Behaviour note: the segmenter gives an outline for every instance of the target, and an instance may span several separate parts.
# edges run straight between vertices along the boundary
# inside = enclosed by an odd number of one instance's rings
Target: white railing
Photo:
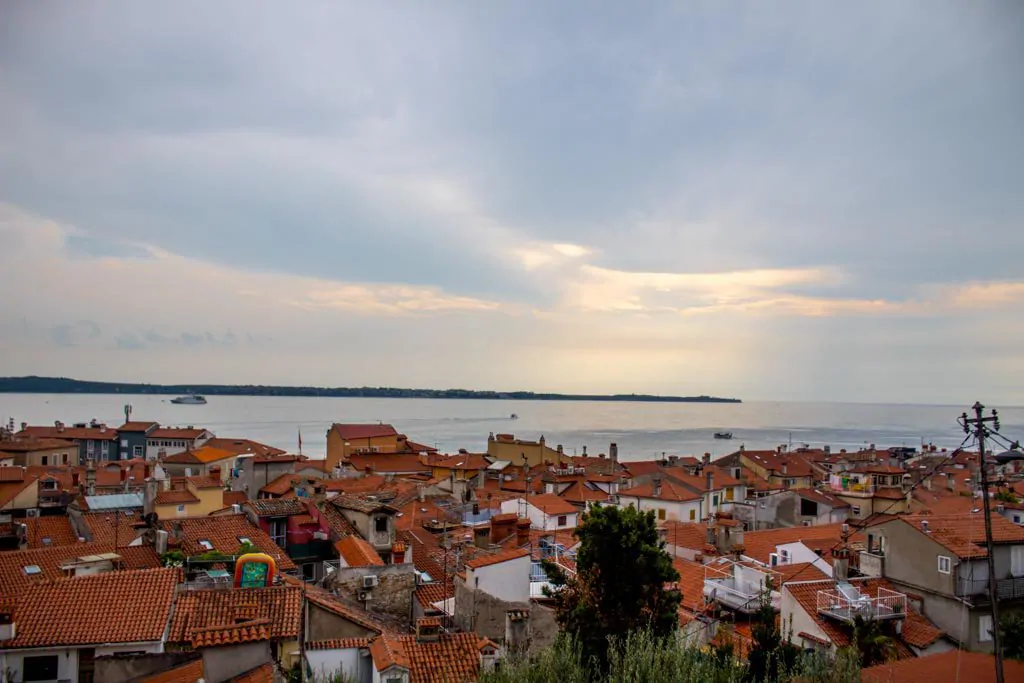
[[[731,562],[721,566],[705,565],[704,594],[706,599],[719,602],[729,607],[748,613],[756,612],[760,608],[766,592],[774,609],[780,608],[781,595],[771,587],[778,586],[780,582],[774,572],[765,571],[746,565],[740,565]],[[747,580],[739,580],[739,577],[747,573]]]
[[[873,598],[858,591],[855,587],[849,585],[831,590],[825,590],[817,592],[817,611],[851,623],[857,615],[868,620],[875,620],[901,618],[905,617],[907,606],[907,595],[898,592],[879,587],[877,597]]]

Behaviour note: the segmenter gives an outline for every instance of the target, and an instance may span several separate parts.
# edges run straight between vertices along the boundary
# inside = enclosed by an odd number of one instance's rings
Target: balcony
[[[779,610],[782,596],[776,591],[769,588],[773,585],[779,585],[780,581],[772,576],[774,573],[746,564],[720,560],[705,566],[704,595],[707,600],[717,602],[721,605],[740,612],[749,614],[755,612],[761,607],[766,591],[773,609]]]
[[[956,584],[956,595],[965,598],[979,598],[984,601],[988,599],[989,593],[989,584],[986,578],[975,579],[962,577],[958,577]],[[1007,600],[1024,598],[1024,577],[996,580],[996,587],[998,600]]]
[[[872,621],[904,618],[907,610],[907,598],[905,594],[879,587],[877,596],[873,598],[860,592],[857,588],[848,583],[838,583],[834,589],[819,591],[817,595],[817,612],[851,624],[857,616]]]

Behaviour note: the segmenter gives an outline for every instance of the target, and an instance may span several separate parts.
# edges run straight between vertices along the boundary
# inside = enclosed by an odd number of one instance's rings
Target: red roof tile
[[[453,683],[466,683],[477,680],[479,673],[481,644],[494,644],[473,633],[442,633],[436,642],[421,642],[413,635],[402,636],[385,634],[374,639],[369,647],[376,670],[383,671],[393,665],[404,667],[410,671],[410,683],[430,683],[441,680]]]
[[[935,541],[957,555],[960,559],[986,557],[987,553],[984,543],[985,535],[983,514],[971,514],[967,515],[911,515],[899,519],[925,534],[924,525],[928,525],[927,534]],[[992,515],[992,534],[994,543],[1005,543],[1024,544],[1024,529],[999,515]]]
[[[477,569],[507,561],[529,556],[529,551],[524,549],[512,549],[497,552],[489,555],[485,555],[466,561],[465,566],[473,569]]]
[[[130,421],[125,423],[118,428],[118,432],[145,432],[151,429],[159,426],[159,422],[145,421]]]
[[[350,424],[334,423],[331,428],[343,439],[347,440],[389,437],[397,436],[398,433],[391,424]]]
[[[58,450],[70,448],[78,448],[77,444],[72,441],[62,439],[26,437],[9,440],[0,441],[0,452],[9,453],[29,453],[39,451],[43,451]]]
[[[350,535],[343,538],[334,545],[345,563],[350,567],[383,566],[384,563],[377,552],[367,541],[356,535]]]
[[[148,438],[160,439],[196,440],[208,432],[205,429],[172,427],[162,427],[155,430],[148,435]]]
[[[48,516],[33,518],[20,519],[16,522],[26,525],[28,546],[33,549],[54,546],[67,546],[79,544],[78,537],[73,528],[68,517],[62,516]]]
[[[270,640],[270,627],[268,619],[255,619],[250,621],[218,625],[192,630],[191,634],[192,642],[192,647],[196,649]]]
[[[211,446],[209,444],[205,444],[198,448],[184,451],[167,456],[163,460],[163,462],[173,464],[187,464],[196,463],[207,464],[221,461],[236,457],[236,453]]]
[[[307,649],[314,650],[345,649],[360,648],[367,648],[370,642],[370,638],[340,638],[325,640],[308,642],[306,645]]]
[[[241,544],[240,538],[248,538],[255,547],[274,558],[280,571],[288,571],[296,568],[295,564],[285,553],[264,531],[250,522],[243,513],[210,517],[190,517],[159,521],[161,528],[169,532],[172,547],[179,547],[186,555],[191,556],[206,553],[208,549],[199,544],[201,540],[209,541],[214,550],[227,554],[234,554]],[[180,529],[181,539],[176,538],[175,529]]]
[[[200,503],[199,499],[191,492],[187,490],[165,490],[157,493],[154,499],[154,504],[159,505],[175,505]]]
[[[82,427],[29,426],[16,434],[16,437],[27,436],[39,438],[50,438],[84,440],[117,441],[117,431],[109,427]]]
[[[274,683],[276,679],[275,676],[275,669],[274,664],[268,662],[244,673],[226,680],[224,683]]]
[[[226,507],[237,504],[237,505],[241,505],[249,501],[248,500],[246,493],[242,491],[229,491],[225,490],[222,495],[222,504]]]
[[[673,558],[673,567],[680,573],[679,586],[682,596],[681,605],[692,612],[701,612],[704,607],[704,596],[703,592],[705,575],[704,565],[679,558]]]
[[[284,450],[255,441],[248,439],[240,438],[236,439],[232,438],[223,438],[215,437],[208,440],[204,445],[221,450],[227,451],[236,455],[261,455],[263,456],[285,454]]]
[[[538,494],[528,496],[525,500],[538,509],[542,511],[547,515],[564,515],[573,514],[579,512],[578,508],[567,501],[553,494]]]
[[[871,667],[861,670],[861,683],[957,683],[962,680],[972,683],[996,683],[994,656],[990,654],[976,653],[957,650],[952,650],[943,653]],[[1024,662],[1004,659],[1004,676],[1006,681],[1024,681]]]
[[[706,525],[702,524],[670,520],[662,523],[663,537],[667,544],[701,551],[706,544]]]
[[[702,499],[702,494],[694,491],[681,484],[675,483],[667,476],[662,478],[660,494],[655,496],[655,485],[653,481],[620,491],[619,496],[678,502],[694,501]]]
[[[204,677],[205,673],[204,664],[201,657],[168,670],[137,680],[137,683],[195,683]]]
[[[843,524],[835,524],[806,527],[794,527],[745,532],[743,540],[744,550],[743,554],[765,564],[769,562],[770,554],[776,552],[777,545],[802,542],[812,548],[828,549],[840,542]],[[850,538],[850,542],[864,542],[864,535],[860,531],[852,534]]]
[[[416,473],[431,473],[431,468],[422,462],[419,456],[414,454],[404,454],[392,453],[384,454],[377,453],[373,454],[354,454],[349,457],[349,464],[358,471],[364,471],[368,468],[373,472],[393,473],[397,474]]]
[[[302,589],[297,586],[286,585],[261,588],[225,590],[194,590],[179,594],[167,638],[168,643],[192,643],[196,631],[218,626],[231,626],[242,620],[247,622],[259,620],[269,622],[270,638],[275,640],[296,638],[299,633],[301,617]]]
[[[60,646],[160,641],[166,629],[179,576],[178,569],[151,569],[145,570],[104,573],[90,576],[60,579],[30,587],[19,599],[14,617],[17,628],[17,638],[4,644],[11,649],[56,647]]]

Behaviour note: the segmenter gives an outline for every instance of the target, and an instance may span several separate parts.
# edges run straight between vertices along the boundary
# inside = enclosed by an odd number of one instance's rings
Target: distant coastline
[[[157,384],[86,381],[65,378],[26,376],[22,377],[0,377],[0,393],[19,393],[161,395],[252,396],[396,398],[506,400],[601,401],[610,402],[711,403],[741,403],[741,399],[706,396],[664,396],[640,394],[591,395],[513,391],[508,392],[453,389],[418,389],[383,387],[329,387],[250,385],[190,384],[169,385]]]

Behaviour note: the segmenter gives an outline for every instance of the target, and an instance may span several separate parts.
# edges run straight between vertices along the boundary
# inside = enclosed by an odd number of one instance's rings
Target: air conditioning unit
[[[39,518],[39,508],[31,508],[26,510],[26,518]]]
[[[364,589],[372,588],[378,585],[378,577],[374,575],[367,575],[362,577],[362,584]]]
[[[995,509],[997,513],[1001,513],[1005,512],[1005,506],[1001,504],[996,504]]]
[[[813,523],[810,521],[803,521],[802,524],[805,527],[809,527],[813,526]]]
[[[358,599],[363,602],[368,601],[372,599],[372,593],[368,591],[362,591],[358,593]]]

